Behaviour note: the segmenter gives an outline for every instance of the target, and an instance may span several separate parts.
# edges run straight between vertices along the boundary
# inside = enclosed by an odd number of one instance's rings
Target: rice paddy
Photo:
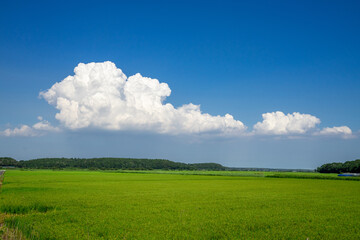
[[[29,239],[305,239],[360,239],[360,181],[341,181],[329,179],[310,179],[317,173],[307,173],[305,178],[302,174],[286,173],[292,176],[300,176],[300,178],[288,178],[284,174],[278,177],[273,173],[241,172],[224,173],[200,172],[172,172],[157,172],[145,171],[141,172],[91,171],[61,171],[41,170],[31,171],[7,170],[0,194],[1,220],[6,227],[20,232],[23,237]],[[320,175],[336,179],[336,175]]]

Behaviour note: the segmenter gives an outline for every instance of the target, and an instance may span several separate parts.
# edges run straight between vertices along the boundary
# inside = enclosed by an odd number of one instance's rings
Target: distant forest
[[[200,170],[226,170],[249,171],[288,171],[311,172],[314,170],[296,169],[281,169],[259,168],[235,168],[225,167],[217,163],[198,163],[190,164],[172,161],[164,159],[146,159],[124,158],[88,158],[90,159],[82,158],[43,158],[23,161],[25,160],[18,161],[9,157],[0,157],[0,168],[5,167],[12,167],[28,169],[64,169],[68,168],[81,169],[89,169],[94,170],[98,169],[105,170],[115,170],[119,169],[126,170]],[[348,172],[353,173],[360,173],[360,159],[352,161],[348,161],[344,163],[337,163],[339,162],[325,164],[317,168],[316,171],[322,173],[344,173]]]
[[[337,162],[325,164],[317,168],[317,172],[324,173],[360,173],[360,159],[359,159],[352,161],[348,161],[344,163],[341,163]]]
[[[163,170],[225,170],[228,168],[216,163],[202,163],[188,164],[162,159],[145,159],[123,158],[92,158],[88,159],[82,158],[43,158],[24,161],[25,160],[18,161],[12,158],[6,157],[0,157],[0,167],[11,166],[19,168],[38,169],[62,169],[67,168],[90,169],[115,170],[115,169],[134,170],[150,170],[154,169]]]

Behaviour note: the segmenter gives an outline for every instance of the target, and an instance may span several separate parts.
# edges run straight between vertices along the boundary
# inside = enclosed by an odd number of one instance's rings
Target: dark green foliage
[[[8,157],[0,157],[0,166],[15,166],[17,165],[17,161],[15,159]]]
[[[20,168],[41,169],[62,169],[66,168],[87,169],[93,169],[91,170],[100,169],[104,170],[115,169],[140,170],[150,170],[154,169],[171,170],[225,170],[226,168],[219,164],[213,163],[205,163],[189,164],[171,161],[163,159],[143,159],[121,158],[93,158],[89,159],[75,158],[43,158],[39,159],[35,159],[26,161],[19,161],[16,166]]]
[[[356,173],[360,173],[360,159],[359,159],[352,161],[348,161],[344,163],[331,163],[325,164],[317,168],[317,172],[324,173],[342,173],[347,172]]]
[[[190,166],[190,170],[192,167],[192,169],[197,170],[226,170],[226,168],[220,164],[214,163],[196,163],[194,164],[187,164]]]

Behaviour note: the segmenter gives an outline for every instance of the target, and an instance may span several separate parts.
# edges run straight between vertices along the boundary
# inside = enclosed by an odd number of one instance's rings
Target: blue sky
[[[359,140],[360,120],[360,26],[359,3],[355,1],[260,1],[133,1],[39,2],[3,1],[0,13],[0,154],[21,159],[28,159],[36,157],[98,157],[102,156],[125,157],[154,157],[186,162],[217,162],[230,166],[302,168],[313,168],[325,162],[352,160],[360,156]],[[171,104],[175,109],[170,112],[164,112],[166,119],[174,112],[177,117],[166,123],[156,119],[140,126],[136,123],[119,121],[110,123],[95,121],[97,116],[93,115],[89,124],[79,125],[79,119],[66,123],[73,112],[61,119],[54,117],[59,111],[50,101],[63,97],[60,89],[55,97],[39,98],[39,93],[47,90],[70,75],[75,76],[74,69],[79,63],[101,62],[111,61],[129,77],[139,73],[143,76],[167,83],[172,93],[162,102]],[[211,116],[230,114],[234,120],[229,124],[235,124],[229,137],[229,125],[223,123],[223,118],[211,118],[215,125],[210,129],[202,129],[208,121],[203,115],[182,114],[179,107],[190,103],[200,106],[202,114],[207,113]],[[294,119],[294,112],[308,115],[299,115],[301,126],[291,122],[285,126],[273,121]],[[261,115],[265,113],[270,113],[268,121],[275,125],[275,129],[261,123],[256,130],[253,126],[266,120]],[[117,112],[108,116],[122,116],[134,111],[117,108]],[[29,127],[22,132],[13,132],[16,128],[20,129],[23,124]],[[184,125],[178,119],[183,117],[192,126]],[[146,78],[139,78],[137,84],[146,82]],[[137,92],[135,96],[142,98],[144,92]],[[100,76],[106,77],[108,73],[101,71]],[[332,127],[347,127],[335,131]],[[275,112],[282,112],[284,116],[276,115]]]

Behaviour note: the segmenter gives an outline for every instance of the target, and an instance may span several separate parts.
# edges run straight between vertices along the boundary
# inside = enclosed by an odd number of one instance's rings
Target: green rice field
[[[360,181],[350,181],[338,180],[338,176],[313,173],[269,173],[247,172],[137,171],[97,171],[7,170],[0,194],[1,228],[0,234],[7,235],[5,228],[14,231],[24,239],[304,239],[360,239]]]

